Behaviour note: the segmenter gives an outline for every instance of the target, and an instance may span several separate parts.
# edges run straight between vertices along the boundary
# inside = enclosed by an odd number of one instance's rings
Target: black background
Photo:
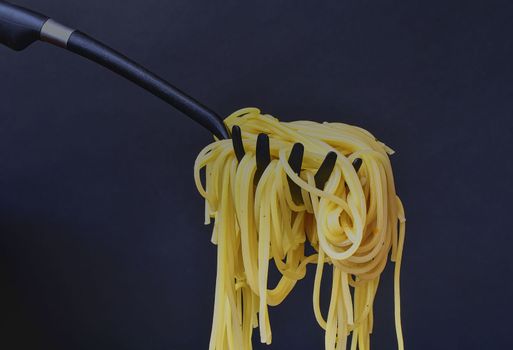
[[[291,2],[272,1],[251,5],[237,1],[103,0],[24,0],[19,2],[99,38],[149,67],[225,116],[239,107],[255,106],[284,120],[307,119],[345,122],[366,128],[397,151],[392,159],[398,192],[405,204],[408,221],[402,281],[403,324],[407,349],[495,349],[511,347],[512,204],[513,88],[512,2],[508,1],[366,1],[362,0]],[[191,172],[195,156],[211,139],[209,133],[151,95],[99,67],[59,49],[39,43],[20,54],[0,47],[0,344],[5,349],[207,349],[214,292],[216,248],[210,243],[210,228],[202,226],[203,203],[194,186]],[[272,309],[273,344],[268,348],[255,341],[255,349],[323,349],[324,334],[314,320],[311,302],[313,270],[282,305]],[[392,278],[390,267],[383,276],[375,307],[375,331],[371,341],[374,350],[395,348]]]

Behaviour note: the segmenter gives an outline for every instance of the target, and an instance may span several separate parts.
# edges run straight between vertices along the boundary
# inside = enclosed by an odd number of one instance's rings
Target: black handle
[[[34,42],[40,39],[40,33],[44,24],[48,19],[48,17],[24,8],[2,1],[0,1],[0,43],[4,44],[12,49],[19,51],[24,49]]]
[[[45,16],[24,8],[0,0],[0,42],[5,45],[15,50],[22,50],[37,40],[43,40],[67,49],[97,63],[122,76],[155,95],[182,112],[206,128],[216,136],[221,139],[229,138],[229,133],[221,117],[211,110],[155,74],[118,52],[85,34],[79,31],[73,30],[61,25]]]
[[[221,118],[214,112],[194,99],[140,65],[91,37],[79,31],[74,31],[69,38],[67,45],[68,50],[91,60],[122,76],[150,92],[176,108],[212,132],[213,134],[222,139],[229,138],[229,135]]]

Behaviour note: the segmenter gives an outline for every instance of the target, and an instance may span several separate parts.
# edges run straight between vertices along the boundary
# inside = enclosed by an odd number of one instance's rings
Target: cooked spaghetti
[[[210,350],[250,350],[253,328],[259,327],[261,342],[270,344],[272,339],[268,307],[280,304],[305,275],[307,264],[316,264],[313,298],[313,310],[318,323],[325,331],[325,349],[345,349],[351,334],[351,349],[369,349],[373,323],[373,304],[380,278],[389,257],[395,262],[395,317],[398,348],[404,349],[400,315],[399,277],[405,230],[405,218],[402,204],[396,194],[389,156],[394,152],[364,129],[340,123],[319,123],[307,121],[283,122],[254,108],[245,108],[234,113],[224,120],[230,129],[235,125],[240,126],[246,154],[239,164],[234,152],[231,140],[217,140],[203,149],[195,161],[195,180],[199,191],[205,199],[205,224],[214,219],[212,241],[218,248],[215,300],[210,345]],[[256,167],[255,151],[258,133],[269,134],[272,160],[258,181],[254,182]],[[337,160],[334,170],[322,190],[315,187],[314,176],[325,156],[330,150],[336,152]],[[327,316],[322,315],[319,298],[324,264],[332,265],[332,287]],[[288,153],[297,141],[306,147],[300,176],[296,175],[287,162]],[[274,263],[281,275],[279,283],[271,289],[268,285],[269,263]],[[298,205],[291,196],[287,176],[300,187],[304,204]],[[305,245],[311,245],[317,253],[305,256]],[[359,157],[363,164],[357,172],[352,162]],[[205,182],[202,182],[201,170],[205,169]]]

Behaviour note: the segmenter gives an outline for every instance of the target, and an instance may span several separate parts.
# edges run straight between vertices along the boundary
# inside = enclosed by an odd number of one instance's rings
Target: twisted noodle
[[[391,251],[391,260],[395,262],[395,312],[398,349],[404,349],[400,318],[399,285],[400,265],[405,233],[405,220],[403,207],[395,192],[394,180],[388,155],[394,152],[362,128],[339,123],[318,123],[303,121],[284,123],[269,115],[262,115],[258,109],[248,108],[233,113],[225,121],[230,130],[233,125],[240,125],[246,154],[239,164],[233,151],[231,140],[219,140],[205,147],[199,154],[195,163],[195,181],[200,193],[205,199],[205,223],[215,220],[212,242],[218,245],[217,274],[213,322],[209,349],[213,350],[236,349],[251,349],[252,329],[259,326],[261,342],[270,344],[272,339],[268,307],[280,304],[291,291],[298,280],[305,277],[307,263],[317,264],[313,296],[313,310],[318,323],[325,331],[325,349],[346,349],[347,339],[352,332],[351,349],[369,349],[373,322],[373,303],[381,275]],[[270,138],[272,160],[257,183],[253,180],[256,169],[255,150],[258,133],[267,133]],[[338,157],[335,167],[323,190],[316,189],[314,176],[328,151],[335,151]],[[332,288],[327,318],[321,314],[319,299],[324,263],[332,264]],[[297,176],[287,162],[288,154],[296,141],[304,144],[305,152],[301,174]],[[293,202],[288,186],[287,175],[301,188],[304,204],[299,205]],[[282,277],[274,289],[268,286],[268,267],[272,259]],[[311,245],[318,253],[305,257],[305,244]],[[358,174],[351,163],[358,157],[363,161]],[[205,187],[201,181],[200,172],[205,167]]]

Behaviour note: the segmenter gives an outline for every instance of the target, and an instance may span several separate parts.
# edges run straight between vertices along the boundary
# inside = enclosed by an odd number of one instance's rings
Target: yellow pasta
[[[205,199],[205,222],[215,219],[212,240],[218,250],[214,313],[209,350],[251,350],[253,328],[258,327],[261,342],[271,344],[272,336],[268,307],[280,304],[305,275],[307,264],[316,264],[313,298],[313,311],[319,324],[325,331],[325,346],[326,350],[353,349],[369,350],[373,323],[373,304],[380,277],[390,255],[395,264],[394,301],[398,349],[404,349],[400,315],[399,274],[405,231],[405,218],[402,204],[396,194],[393,175],[389,157],[394,152],[364,129],[340,123],[319,123],[307,121],[283,122],[254,108],[247,108],[238,111],[226,118],[225,123],[230,129],[235,125],[240,126],[246,154],[239,164],[234,152],[231,140],[217,140],[203,149],[195,161],[195,181],[200,193]],[[269,135],[272,160],[257,183],[254,184],[256,139],[260,132]],[[315,187],[314,175],[329,151],[337,152],[337,163],[323,190]],[[322,315],[319,300],[324,264],[331,265],[332,287],[328,315]],[[297,141],[306,147],[300,176],[296,175],[287,162],[288,153]],[[297,205],[291,197],[287,176],[301,188],[304,204]],[[275,264],[282,276],[277,286],[268,286],[269,264]],[[351,163],[358,157],[363,161],[358,173]],[[318,254],[305,255],[305,245],[311,245]],[[201,178],[201,169],[205,169],[205,182]]]

